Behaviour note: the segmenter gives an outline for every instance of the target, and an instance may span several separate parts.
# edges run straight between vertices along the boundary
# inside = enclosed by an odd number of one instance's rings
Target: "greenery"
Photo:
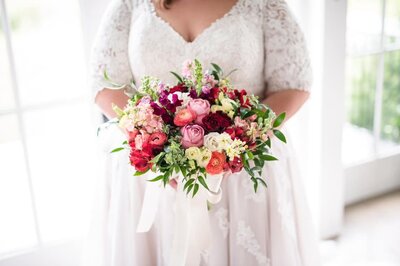
[[[365,56],[350,58],[347,65],[348,73],[348,86],[350,94],[348,97],[348,117],[351,123],[355,125],[372,131],[374,126],[375,91],[376,91],[379,60],[379,55],[367,55]],[[381,136],[382,139],[400,143],[400,50],[385,53],[384,77],[382,101]]]

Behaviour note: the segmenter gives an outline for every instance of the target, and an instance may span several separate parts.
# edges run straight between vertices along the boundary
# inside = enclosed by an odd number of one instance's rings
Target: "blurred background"
[[[290,139],[296,148],[314,221],[320,237],[324,265],[400,265],[400,0],[287,0],[306,35],[314,71],[314,85],[311,99],[294,119],[288,125],[292,131]],[[101,16],[110,0],[0,0],[0,266],[27,265],[79,265],[82,249],[82,240],[89,224],[91,205],[99,166],[97,162],[98,148],[96,129],[101,117],[90,96],[87,71],[89,52]]]

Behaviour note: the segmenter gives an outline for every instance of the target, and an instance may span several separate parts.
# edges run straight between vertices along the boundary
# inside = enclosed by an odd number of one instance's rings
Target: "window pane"
[[[32,166],[31,168],[34,186],[36,192],[40,227],[44,242],[76,237],[82,233],[83,225],[87,218],[88,205],[93,189],[90,185],[91,179],[94,174],[95,167],[93,163],[96,155],[94,151],[95,131],[90,125],[90,109],[84,104],[72,104],[67,106],[34,111],[25,114],[25,123],[27,132],[29,132],[28,139],[29,158]]]
[[[17,120],[15,115],[7,115],[5,116],[0,116],[0,160],[1,164],[0,171],[0,212],[1,216],[0,221],[0,254],[14,251],[16,250],[34,246],[36,242],[35,227],[31,205],[31,201],[26,169],[24,162],[24,156],[22,146],[19,135]]]
[[[400,50],[392,52],[385,53],[385,70],[383,96],[382,115],[382,119],[381,136],[382,140],[379,146],[384,149],[400,144]]]
[[[10,71],[8,62],[7,51],[4,33],[1,27],[1,21],[0,24],[0,78],[0,111],[10,109],[14,107],[14,99],[12,91]]]
[[[381,0],[348,0],[347,21],[347,46],[349,54],[364,54],[370,51],[376,51],[380,46],[382,18],[382,11]]]
[[[386,47],[389,48],[394,46],[399,47],[400,47],[400,1],[396,0],[386,0],[386,6],[385,29],[385,39]]]
[[[12,27],[12,34],[18,77],[21,93],[21,100],[23,105],[42,103],[56,99],[65,99],[82,95],[86,92],[85,71],[85,62],[81,32],[79,5],[78,1],[40,0],[6,0]]]
[[[374,142],[373,132],[374,114],[375,92],[377,77],[377,68],[379,57],[376,55],[356,57],[347,59],[346,88],[346,100],[347,120],[348,124],[344,130],[344,139],[343,156],[346,163],[357,161],[369,158],[373,154]]]

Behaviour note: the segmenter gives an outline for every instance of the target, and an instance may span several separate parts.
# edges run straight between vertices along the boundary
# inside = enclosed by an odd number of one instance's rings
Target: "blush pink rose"
[[[194,147],[198,147],[203,146],[204,140],[204,130],[201,126],[194,124],[192,125],[187,125],[181,129],[182,138],[181,143],[184,148]]]
[[[200,99],[193,99],[189,101],[187,107],[188,109],[193,111],[197,116],[195,122],[198,124],[202,124],[202,119],[207,115],[210,113],[210,103],[206,100],[202,99],[198,98]]]

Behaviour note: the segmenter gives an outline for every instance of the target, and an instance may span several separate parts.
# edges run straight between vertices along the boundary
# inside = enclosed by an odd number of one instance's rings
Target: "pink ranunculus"
[[[199,99],[193,99],[188,102],[187,108],[193,111],[197,116],[195,121],[196,123],[201,125],[202,123],[202,119],[207,115],[210,113],[210,103],[206,100],[198,98]]]
[[[181,129],[182,138],[181,143],[184,148],[195,147],[199,147],[203,145],[204,141],[204,130],[201,126],[194,124],[192,125],[187,125]]]

